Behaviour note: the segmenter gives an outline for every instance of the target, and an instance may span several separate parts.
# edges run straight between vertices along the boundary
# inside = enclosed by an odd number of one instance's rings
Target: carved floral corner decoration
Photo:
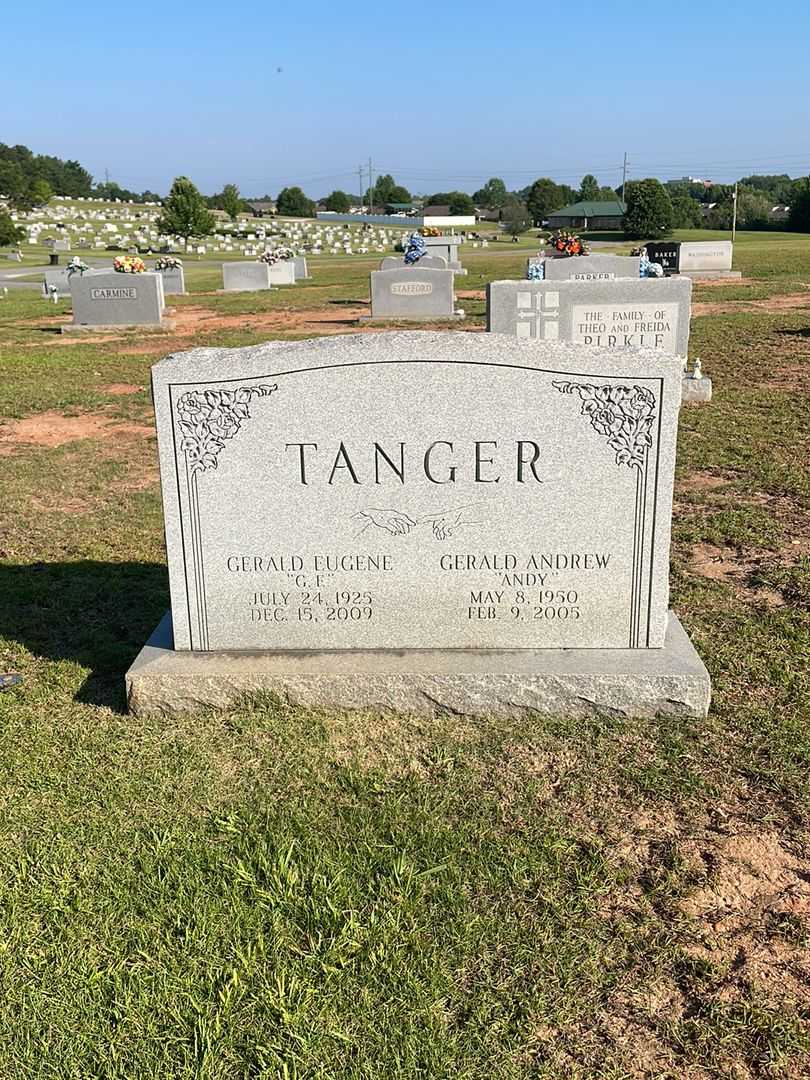
[[[577,394],[582,402],[581,414],[589,417],[592,427],[600,434],[608,437],[608,444],[615,452],[617,464],[640,469],[644,468],[646,452],[652,444],[652,428],[656,413],[655,395],[647,388],[638,386],[608,385],[554,381],[552,385],[560,392],[566,394]]]
[[[239,432],[243,421],[250,418],[249,403],[255,397],[264,397],[277,390],[277,384],[238,388],[234,390],[195,390],[183,394],[177,401],[178,424],[182,437],[180,445],[190,463],[192,476],[199,472],[217,468],[217,457],[227,441],[231,439]]]

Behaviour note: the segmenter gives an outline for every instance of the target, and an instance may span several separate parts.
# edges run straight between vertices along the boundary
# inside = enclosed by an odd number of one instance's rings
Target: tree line
[[[389,174],[382,174],[360,196],[335,189],[321,203],[329,210],[343,214],[359,204],[379,210],[392,206],[433,205],[447,206],[451,215],[471,214],[482,209],[495,213],[507,231],[516,234],[546,221],[551,214],[574,202],[625,202],[625,233],[632,238],[664,234],[674,228],[730,229],[734,208],[734,185],[678,180],[662,183],[654,178],[628,181],[626,190],[601,185],[594,174],[587,173],[576,188],[542,176],[522,189],[510,191],[501,177],[493,177],[471,194],[456,189],[415,196]],[[0,144],[0,194],[20,211],[44,204],[54,195],[140,202],[164,202],[156,192],[133,192],[112,181],[95,183],[91,174],[77,161],[35,154],[26,146]],[[786,227],[810,232],[810,177],[794,179],[784,174],[751,174],[738,180],[736,201],[737,221],[739,228]],[[195,223],[195,229],[210,219],[202,214],[217,209],[225,212],[233,219],[251,212],[251,206],[232,182],[213,195],[203,196],[187,177],[178,177],[169,196],[176,210],[163,213],[163,218]],[[286,217],[314,217],[318,204],[298,186],[287,186],[275,197],[276,213]],[[791,207],[788,223],[771,221],[772,207],[779,205]],[[183,229],[166,230],[183,235]]]

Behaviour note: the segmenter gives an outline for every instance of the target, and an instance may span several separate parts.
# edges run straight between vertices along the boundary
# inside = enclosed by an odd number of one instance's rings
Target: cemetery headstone
[[[429,237],[423,237],[424,243],[432,255],[440,255],[447,260],[448,267],[458,274],[466,276],[467,270],[463,268],[459,259],[459,245],[461,241],[460,237],[455,235],[448,236]]]
[[[164,293],[166,295],[182,295],[186,293],[184,277],[184,271],[182,266],[168,268],[158,271],[162,277]]]
[[[448,269],[448,264],[447,259],[442,256],[436,255],[425,255],[415,263],[410,265],[414,267],[440,269]],[[381,260],[379,270],[386,270],[401,269],[405,264],[402,257],[389,256]]]
[[[268,264],[256,261],[240,262],[224,262],[222,266],[224,291],[254,291],[270,289],[271,284]]]
[[[233,349],[205,348],[168,357],[152,368],[172,608],[126,676],[130,710],[167,713],[231,703],[250,690],[274,691],[293,703],[342,708],[393,708],[404,712],[521,715],[533,711],[564,714],[705,715],[710,693],[708,674],[668,604],[670,525],[681,372],[679,359],[653,350],[598,349],[563,343],[444,332],[359,335]]]
[[[487,287],[487,328],[492,332],[513,334],[520,338],[534,338],[548,341],[561,340],[606,348],[645,347],[685,357],[688,349],[691,288],[690,280],[673,278],[645,279],[618,278],[613,280],[575,281],[494,281]]]
[[[169,328],[173,325],[163,318],[164,298],[162,279],[159,273],[149,272],[134,274],[102,271],[71,275],[69,286],[73,309],[73,324],[61,328],[62,332],[99,327],[125,327],[132,326],[162,328]]]
[[[648,256],[651,261],[661,264],[666,274],[682,274],[707,277],[741,277],[741,272],[732,271],[733,246],[731,241],[705,241],[695,242],[659,241],[646,244]]]
[[[295,271],[295,280],[308,280],[311,276],[308,271],[307,261],[305,256],[297,256],[293,259]]]
[[[401,263],[395,268],[371,272],[370,278],[371,312],[370,320],[413,319],[421,320],[436,319],[454,320],[463,317],[456,313],[454,305],[454,274],[452,270],[423,267],[421,262],[409,267]]]
[[[550,257],[544,258],[545,280],[573,280],[580,281],[603,280],[612,280],[616,278],[639,278],[640,270],[640,257],[596,254],[586,256]],[[531,258],[530,262],[537,261]]]

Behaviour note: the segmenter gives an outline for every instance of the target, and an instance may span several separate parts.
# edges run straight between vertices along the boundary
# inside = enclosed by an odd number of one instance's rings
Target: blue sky
[[[31,4],[8,3],[3,13],[4,51],[0,141],[79,160],[99,179],[109,176],[131,189],[165,192],[176,174],[187,174],[208,194],[234,181],[245,195],[274,194],[285,184],[299,184],[314,197],[336,188],[358,190],[357,167],[371,156],[375,171],[390,172],[413,192],[475,188],[495,174],[517,189],[544,174],[575,186],[584,172],[594,172],[603,184],[619,183],[623,152],[628,151],[631,177],[698,175],[728,181],[750,172],[810,173],[810,149],[806,145],[808,91],[806,80],[810,3],[789,0],[773,10],[757,1],[647,3],[540,0],[531,6],[458,3],[386,5],[264,4],[227,6],[220,2],[113,4],[96,0],[43,0]]]

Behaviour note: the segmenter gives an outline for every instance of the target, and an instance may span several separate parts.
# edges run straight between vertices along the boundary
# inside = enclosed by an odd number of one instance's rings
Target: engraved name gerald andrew
[[[660,458],[664,383],[651,360],[631,377],[463,359],[385,360],[319,366],[281,358],[284,344],[260,368],[238,378],[189,383],[165,381],[154,393],[169,436],[160,442],[164,497],[178,509],[166,519],[176,647],[197,649],[314,648],[641,648],[660,645],[665,628],[672,455]],[[459,343],[459,357],[486,345]],[[665,472],[664,505],[659,509],[659,479]],[[622,368],[606,352],[605,371]],[[672,386],[681,370],[672,363]]]

